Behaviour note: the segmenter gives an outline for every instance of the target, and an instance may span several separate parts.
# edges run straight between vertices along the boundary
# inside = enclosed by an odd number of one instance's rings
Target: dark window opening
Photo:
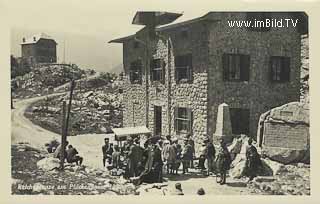
[[[267,19],[271,20],[271,14],[268,12],[247,12],[246,15],[246,20],[247,22],[251,21],[250,26],[247,26],[246,28],[251,31],[255,31],[262,32],[269,31],[271,27],[269,26],[267,27],[266,23]]]
[[[223,60],[222,58],[224,80],[227,81],[249,81],[250,63],[250,57],[249,55],[237,54],[223,54]]]
[[[250,113],[249,109],[234,108],[230,108],[230,116],[231,120],[232,132],[234,134],[244,134],[249,135],[249,127]]]
[[[192,82],[193,78],[193,74],[192,59],[192,54],[188,54],[186,55],[176,56],[175,59],[175,79],[177,83],[186,82]]]
[[[141,84],[142,82],[142,65],[141,60],[139,60],[132,62],[130,65],[130,82],[133,84]]]
[[[165,77],[165,64],[163,60],[161,59],[153,59],[152,58],[150,67],[151,69],[151,81],[162,81],[160,82],[164,83]]]
[[[270,77],[271,81],[278,82],[286,82],[290,80],[290,58],[288,57],[276,56],[272,56],[270,59]]]
[[[123,93],[123,89],[121,88],[119,88],[118,91],[119,94],[122,94]]]
[[[192,133],[193,115],[192,110],[188,108],[176,107],[175,110],[175,129],[176,133],[181,133],[190,134]]]

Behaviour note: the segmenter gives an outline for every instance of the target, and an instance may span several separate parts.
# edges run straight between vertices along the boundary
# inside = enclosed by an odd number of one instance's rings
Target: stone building
[[[21,45],[21,47],[22,59],[27,60],[30,64],[43,63],[56,63],[57,61],[56,46],[57,44],[55,40],[49,36],[43,33],[41,33],[28,38],[23,38]]]
[[[225,103],[229,105],[233,134],[246,134],[256,137],[259,116],[271,108],[293,101],[299,101],[300,55],[300,28],[291,26],[284,28],[258,28],[232,27],[227,22],[231,20],[274,19],[296,18],[297,13],[218,12],[210,12],[204,16],[184,22],[157,27],[155,36],[151,34],[146,26],[133,35],[112,40],[110,43],[123,43],[123,62],[125,74],[125,82],[123,86],[125,108],[123,122],[124,126],[138,126],[145,125],[151,129],[155,135],[169,135],[181,137],[188,133],[193,133],[196,142],[200,143],[206,134],[212,136],[215,131],[215,124],[219,104]]]

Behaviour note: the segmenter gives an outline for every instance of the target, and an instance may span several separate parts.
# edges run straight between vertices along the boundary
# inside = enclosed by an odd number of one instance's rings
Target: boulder
[[[45,171],[50,171],[54,169],[58,169],[60,166],[60,160],[56,158],[50,157],[37,161],[39,162],[37,162],[37,166],[40,170],[41,169]]]
[[[283,164],[302,163],[310,164],[310,151],[308,150],[298,150],[294,149],[276,148],[266,147],[264,148],[263,149],[263,155],[264,155],[271,160],[279,162]]]
[[[237,162],[233,163],[233,167],[234,168],[230,169],[230,176],[234,178],[240,178],[244,176],[245,168],[245,166],[246,160],[241,159],[239,162]],[[273,170],[264,160],[260,160],[262,161],[262,166],[258,169],[257,176],[273,176],[274,174]]]

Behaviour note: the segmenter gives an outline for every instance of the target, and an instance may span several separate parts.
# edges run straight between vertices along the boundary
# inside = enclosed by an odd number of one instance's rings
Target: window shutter
[[[222,69],[223,75],[223,80],[226,81],[228,80],[229,64],[228,56],[227,54],[223,54],[222,57],[222,67],[223,71]]]
[[[174,107],[174,129],[176,133],[178,131],[177,124],[178,126],[177,122],[177,120],[178,114],[177,116],[178,112],[178,108],[176,107]]]
[[[161,81],[164,85],[165,83],[165,70],[166,64],[164,60],[162,58],[161,61],[161,69],[162,67],[161,76]]]
[[[250,56],[248,55],[241,55],[240,62],[240,77],[241,81],[249,81],[250,65]]]
[[[288,57],[284,57],[282,61],[281,62],[281,68],[282,66],[281,73],[282,81],[290,81],[290,58]]]
[[[189,126],[189,130],[188,130],[191,135],[193,132],[192,125],[193,127],[193,114],[192,109],[188,109],[188,114]]]

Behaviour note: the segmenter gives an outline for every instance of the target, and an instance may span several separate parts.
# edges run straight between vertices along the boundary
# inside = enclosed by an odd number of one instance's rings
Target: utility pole
[[[66,120],[66,124],[65,131],[66,135],[68,134],[68,130],[69,120],[71,108],[72,102],[73,91],[75,87],[75,82],[76,81],[72,80],[70,86],[70,92],[69,101],[67,113]]]
[[[65,151],[66,145],[66,137],[67,137],[65,133],[65,121],[66,117],[65,119],[66,113],[66,101],[63,101],[62,108],[62,120],[61,127],[62,125],[61,134],[61,142],[60,159],[60,170],[63,170],[64,168]]]

